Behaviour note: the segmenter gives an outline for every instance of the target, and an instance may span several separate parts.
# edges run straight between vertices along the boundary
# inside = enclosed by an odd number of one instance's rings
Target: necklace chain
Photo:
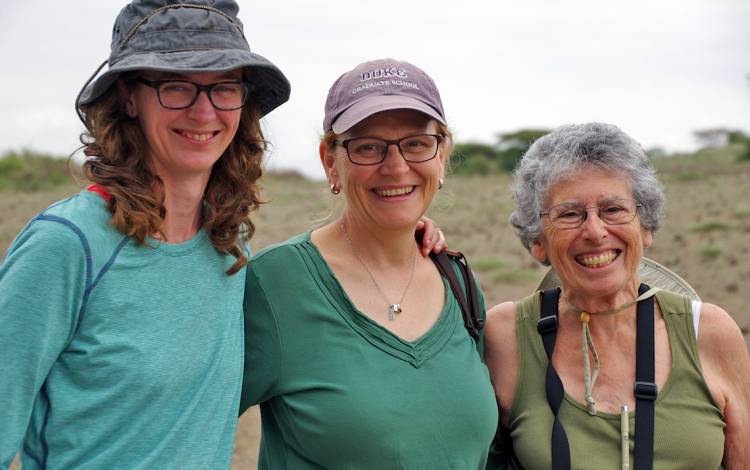
[[[640,301],[652,296],[660,289],[658,288],[652,288],[630,301],[625,303],[615,308],[599,312],[589,312],[582,309],[565,298],[565,302],[577,312],[581,326],[581,349],[583,358],[584,380],[584,399],[586,403],[587,409],[590,415],[596,415],[596,404],[593,395],[593,389],[600,371],[600,362],[598,353],[593,342],[593,338],[590,331],[589,323],[591,315],[598,316],[604,316],[617,313],[635,304]],[[594,356],[594,369],[592,374],[589,355],[590,353]]]
[[[408,291],[414,276],[417,258],[417,251],[415,250],[410,274],[406,285],[398,302],[396,303],[391,303],[376,280],[372,272],[364,262],[355,249],[343,222],[341,222],[339,226],[344,236],[346,243],[358,261],[366,271],[377,290],[388,306],[387,314],[389,321],[394,321],[395,315],[404,312],[401,305]]]

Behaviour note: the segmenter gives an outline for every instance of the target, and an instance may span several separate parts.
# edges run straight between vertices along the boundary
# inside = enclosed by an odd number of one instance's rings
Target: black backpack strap
[[[552,364],[552,358],[556,337],[556,332],[558,325],[558,302],[560,294],[560,287],[546,290],[541,292],[541,310],[540,319],[537,324],[537,329],[542,338],[548,361],[545,383],[548,403],[554,415],[554,419],[551,440],[552,470],[570,470],[570,453],[568,440],[564,429],[559,419],[559,411],[564,395],[563,385]]]
[[[460,306],[465,326],[470,335],[475,341],[479,341],[479,334],[484,325],[480,312],[477,287],[467,261],[463,254],[459,252],[446,251],[437,254],[430,252],[430,257],[443,277],[447,279],[452,291]],[[466,291],[465,293],[455,273],[451,259],[456,260],[463,278]]]
[[[649,470],[653,468],[654,416],[654,407],[658,392],[658,388],[655,382],[655,349],[654,318],[654,298],[650,297],[637,303],[636,368],[636,379],[634,390],[636,401],[634,457],[634,468],[640,470]],[[648,286],[641,284],[639,288],[639,296],[649,290]]]

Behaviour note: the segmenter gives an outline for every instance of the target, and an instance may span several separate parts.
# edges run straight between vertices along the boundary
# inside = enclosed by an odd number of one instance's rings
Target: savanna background
[[[724,129],[706,129],[693,134],[703,148],[690,154],[668,154],[657,148],[648,150],[667,194],[664,226],[656,235],[654,244],[646,255],[673,270],[689,282],[704,300],[721,305],[733,315],[746,337],[750,342],[750,295],[748,291],[750,279],[750,140],[743,132]],[[496,142],[458,142],[452,161],[454,169],[429,211],[448,237],[451,247],[464,252],[480,279],[488,305],[521,297],[532,291],[546,270],[532,259],[518,241],[507,222],[512,206],[509,194],[512,168],[529,143],[545,133],[545,129],[526,129],[514,132],[498,134]],[[65,159],[28,150],[6,152],[0,159],[0,253],[4,253],[15,236],[30,218],[54,201],[76,193],[85,186],[74,165]],[[320,224],[337,213],[340,204],[330,195],[324,182],[306,178],[294,172],[266,172],[262,179],[264,197],[267,202],[255,215],[257,230],[251,244],[257,250]],[[232,468],[255,468],[260,435],[258,409],[254,407],[240,419]]]

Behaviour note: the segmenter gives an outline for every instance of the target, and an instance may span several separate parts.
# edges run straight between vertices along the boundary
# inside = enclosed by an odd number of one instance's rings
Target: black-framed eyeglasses
[[[590,209],[595,209],[599,219],[609,225],[620,225],[629,223],[634,219],[642,205],[633,200],[623,199],[611,199],[600,202],[598,205],[586,205],[578,203],[566,203],[555,205],[539,213],[540,218],[547,215],[552,225],[561,229],[570,229],[579,227],[587,220]]]
[[[227,111],[239,109],[244,105],[248,94],[248,87],[246,83],[241,81],[224,81],[203,85],[191,81],[170,79],[164,80],[151,80],[141,77],[137,77],[133,80],[148,86],[156,90],[158,99],[161,106],[168,109],[176,110],[188,108],[196,102],[200,92],[205,91],[212,105],[218,110]]]
[[[437,154],[438,148],[443,139],[443,135],[435,134],[415,134],[396,140],[390,140],[374,137],[360,137],[333,142],[345,148],[348,157],[351,162],[358,165],[376,165],[382,163],[385,159],[390,146],[395,145],[404,159],[408,162],[418,163],[433,159]]]

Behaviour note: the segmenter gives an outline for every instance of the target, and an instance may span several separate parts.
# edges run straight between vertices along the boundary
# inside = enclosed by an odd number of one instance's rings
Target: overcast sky
[[[670,150],[689,150],[695,147],[692,130],[722,126],[750,130],[750,0],[579,0],[349,1],[276,0],[258,1],[240,0],[240,13],[251,48],[280,66],[292,84],[291,100],[265,119],[266,136],[274,145],[268,164],[274,168],[295,168],[310,176],[323,176],[317,156],[317,139],[321,131],[324,100],[330,84],[342,73],[368,59],[392,57],[413,62],[433,77],[441,93],[447,116],[458,140],[493,142],[495,133],[527,127],[554,127],[564,123],[597,120],[615,123],[647,147],[660,146]],[[74,98],[87,78],[108,55],[114,18],[125,2],[118,0],[26,0],[0,3],[0,104],[0,150],[28,148],[65,155],[76,148],[82,127],[73,110]]]

